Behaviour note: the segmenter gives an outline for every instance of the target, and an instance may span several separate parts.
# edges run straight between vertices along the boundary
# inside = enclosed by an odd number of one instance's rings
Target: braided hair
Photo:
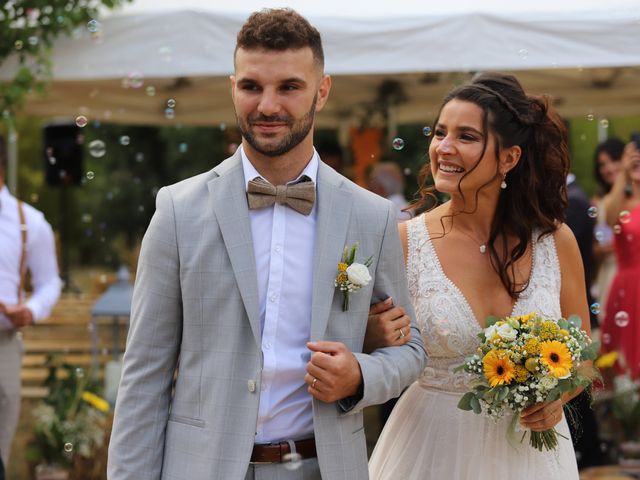
[[[508,175],[508,188],[501,191],[490,231],[488,246],[491,256],[491,263],[511,297],[515,299],[527,287],[528,283],[515,283],[515,264],[526,252],[534,231],[540,232],[541,237],[553,233],[564,220],[567,203],[566,180],[570,166],[566,127],[560,117],[550,105],[548,96],[527,96],[515,76],[498,73],[485,73],[477,76],[469,83],[456,88],[446,95],[440,110],[452,99],[471,102],[483,110],[483,124],[484,144],[480,159],[485,155],[489,130],[495,135],[495,154],[498,159],[501,149],[519,145],[522,151],[520,160]],[[412,208],[427,209],[435,207],[434,187],[427,184],[431,169],[428,162],[421,170],[419,176],[419,198]],[[509,250],[507,241],[508,237],[515,237],[517,243]],[[458,193],[465,198],[458,184]],[[440,112],[433,126],[438,123]],[[476,193],[476,209],[479,189]]]

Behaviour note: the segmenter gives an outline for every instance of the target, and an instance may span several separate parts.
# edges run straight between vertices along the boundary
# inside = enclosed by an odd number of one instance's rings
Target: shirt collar
[[[299,176],[295,179],[287,183],[289,184],[297,182],[301,177],[305,175],[311,179],[316,184],[319,164],[319,156],[314,147],[312,158],[311,158]],[[254,179],[257,177],[263,178],[261,174],[257,171],[246,155],[242,146],[239,147],[241,153],[243,172],[244,172],[245,184],[247,185],[249,181]]]

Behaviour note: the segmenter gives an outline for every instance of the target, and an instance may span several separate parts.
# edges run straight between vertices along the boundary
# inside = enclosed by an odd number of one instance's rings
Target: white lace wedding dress
[[[578,479],[577,464],[566,419],[555,427],[566,439],[560,437],[557,451],[538,451],[528,445],[528,434],[523,443],[506,438],[510,418],[496,422],[486,417],[458,409],[456,404],[467,389],[468,376],[464,372],[454,373],[453,369],[462,363],[465,357],[474,353],[479,343],[477,336],[480,327],[462,293],[445,275],[430,239],[423,215],[408,222],[408,258],[407,267],[409,286],[419,326],[428,354],[428,365],[419,379],[407,389],[395,407],[378,441],[370,461],[370,475],[373,480],[409,480],[413,479],[466,480]],[[513,309],[512,315],[522,315],[535,311],[557,318],[561,315],[559,294],[561,276],[553,236],[547,236],[534,245],[532,274],[529,286],[518,299]]]

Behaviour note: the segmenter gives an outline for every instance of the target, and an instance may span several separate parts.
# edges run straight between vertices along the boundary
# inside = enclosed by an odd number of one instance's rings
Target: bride
[[[466,374],[453,372],[480,344],[477,336],[488,315],[515,316],[535,311],[553,318],[575,314],[586,320],[582,328],[590,329],[583,268],[575,237],[563,222],[569,161],[565,126],[543,97],[527,96],[513,75],[482,74],[468,84],[457,88],[446,96],[437,119],[429,149],[430,163],[423,168],[420,207],[426,208],[433,197],[424,180],[431,173],[436,190],[450,195],[450,200],[399,226],[405,252],[408,280],[416,316],[430,360],[421,377],[402,396],[386,424],[370,460],[371,479],[578,479],[578,468],[562,406],[571,398],[566,396],[555,402],[537,404],[524,411],[518,421],[523,430],[542,431],[554,427],[561,435],[557,451],[539,451],[529,446],[528,435],[522,443],[507,439],[508,418],[497,421],[456,408],[459,399],[468,388]],[[404,312],[379,304],[372,307],[367,334],[370,347],[378,343],[405,342],[405,337],[384,338],[392,322]]]

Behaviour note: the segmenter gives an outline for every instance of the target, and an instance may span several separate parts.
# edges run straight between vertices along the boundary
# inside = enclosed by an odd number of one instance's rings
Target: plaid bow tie
[[[300,182],[288,185],[283,185],[275,186],[263,179],[259,177],[248,182],[247,192],[248,204],[250,209],[258,209],[272,206],[274,203],[285,204],[304,215],[309,215],[313,207],[316,195],[314,182],[305,176]]]

